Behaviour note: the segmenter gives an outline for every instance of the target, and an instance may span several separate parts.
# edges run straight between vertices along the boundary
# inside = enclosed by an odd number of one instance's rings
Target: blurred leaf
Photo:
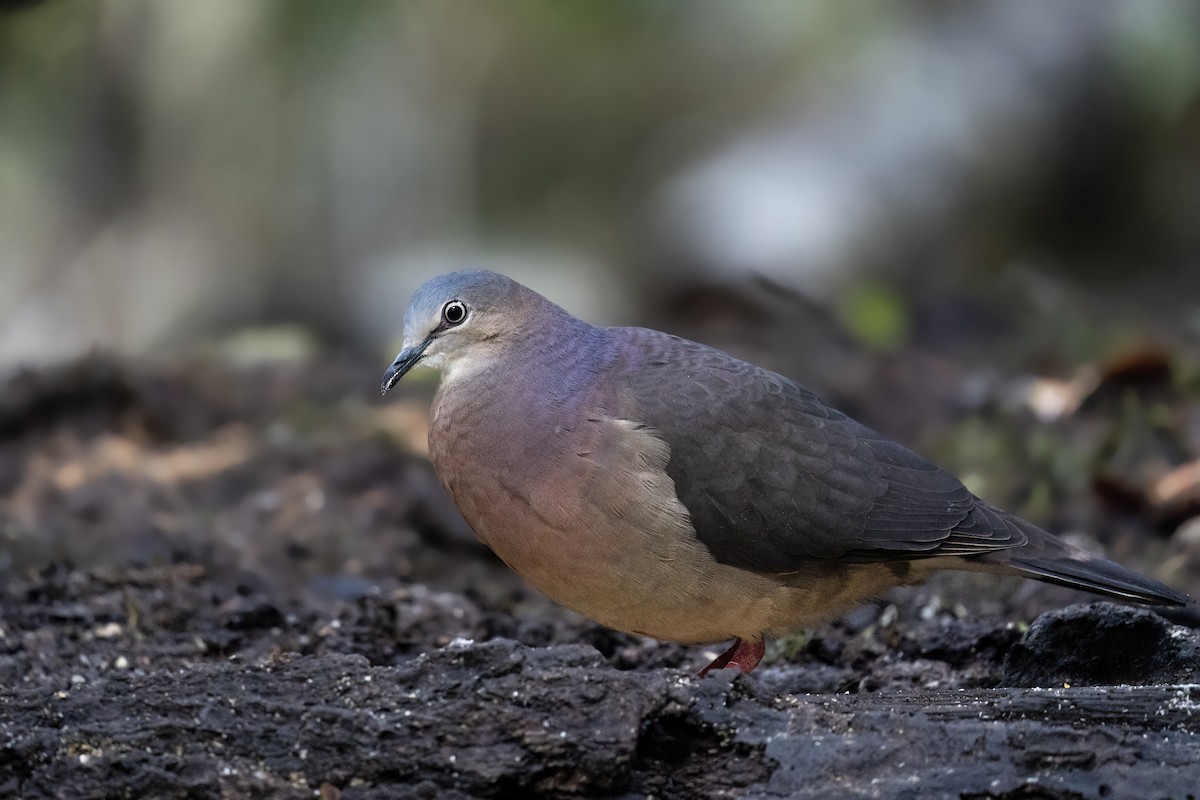
[[[908,340],[911,330],[911,322],[908,308],[902,296],[888,288],[877,284],[866,284],[853,289],[842,301],[839,314],[847,330],[862,342],[882,350],[896,350]]]

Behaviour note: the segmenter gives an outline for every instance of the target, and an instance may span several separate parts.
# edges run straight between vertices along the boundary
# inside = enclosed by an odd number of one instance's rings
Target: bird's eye
[[[458,300],[454,300],[447,303],[442,310],[442,318],[445,324],[451,326],[459,325],[466,319],[467,311],[465,304]]]

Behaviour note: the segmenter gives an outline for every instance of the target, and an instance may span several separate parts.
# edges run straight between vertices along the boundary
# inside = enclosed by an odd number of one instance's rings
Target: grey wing
[[[668,472],[700,538],[720,562],[762,572],[790,572],[817,558],[864,562],[975,555],[1022,545],[1027,539],[1009,516],[978,499],[954,476],[822,402],[815,394],[786,378],[696,343],[641,329],[623,329],[630,341],[614,368],[635,416],[662,436],[670,448]]]

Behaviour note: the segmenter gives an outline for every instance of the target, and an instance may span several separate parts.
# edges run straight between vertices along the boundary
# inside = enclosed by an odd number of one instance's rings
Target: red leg
[[[731,667],[739,669],[743,674],[751,672],[763,658],[765,651],[765,642],[761,640],[750,642],[737,638],[732,645],[698,673],[698,677],[704,677],[710,670]]]

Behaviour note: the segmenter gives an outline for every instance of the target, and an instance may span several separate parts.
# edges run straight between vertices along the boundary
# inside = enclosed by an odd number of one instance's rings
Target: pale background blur
[[[792,319],[812,302],[858,340],[882,349],[974,339],[993,301],[1051,321],[1080,306],[1084,328],[1102,319],[1100,335],[1166,325],[1168,338],[1197,335],[1200,316],[1200,3],[1174,0],[811,3],[787,1],[434,2],[28,0],[0,6],[0,366],[35,366],[98,349],[162,359],[232,331],[285,325],[281,351],[312,338],[389,359],[408,294],[425,276],[466,265],[504,270],[596,323],[648,323],[718,340],[730,307],[733,330],[758,317]],[[797,334],[788,327],[756,341],[760,350],[795,350]]]

